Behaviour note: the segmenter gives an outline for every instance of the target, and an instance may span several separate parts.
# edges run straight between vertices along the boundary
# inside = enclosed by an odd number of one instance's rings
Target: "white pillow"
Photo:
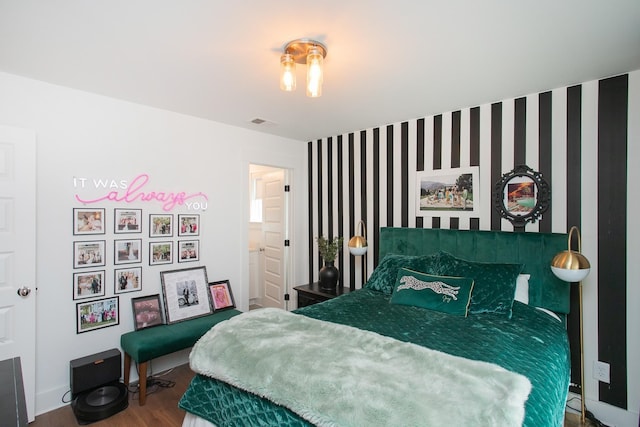
[[[531,275],[527,274],[520,274],[517,278],[515,295],[514,299],[525,304],[529,304],[529,285],[528,281]]]
[[[541,311],[547,314],[555,319],[560,322],[562,322],[562,321],[559,316],[555,313],[547,309],[540,307],[536,307],[536,309]]]

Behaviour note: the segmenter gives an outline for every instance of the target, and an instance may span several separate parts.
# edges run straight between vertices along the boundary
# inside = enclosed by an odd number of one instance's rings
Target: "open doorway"
[[[290,221],[291,194],[288,190],[289,184],[289,170],[265,165],[250,164],[249,169],[250,196],[249,231],[249,276],[250,280],[249,301],[250,309],[265,307],[274,307],[288,309],[288,301],[284,298],[289,292],[290,251],[285,242],[289,239]]]

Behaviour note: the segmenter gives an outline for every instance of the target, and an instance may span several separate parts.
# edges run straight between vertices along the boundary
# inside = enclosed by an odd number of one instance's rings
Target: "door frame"
[[[247,289],[243,289],[243,292],[239,299],[238,304],[239,308],[248,310],[249,304],[249,233],[249,217],[251,197],[250,196],[250,169],[251,165],[263,166],[283,170],[285,185],[290,185],[290,191],[284,195],[285,203],[285,221],[284,238],[292,241],[292,235],[294,229],[294,199],[293,195],[295,188],[292,184],[295,174],[294,168],[289,165],[283,165],[278,162],[272,163],[247,159],[243,166],[244,200],[242,238],[242,269],[243,283],[247,283]],[[291,299],[292,279],[294,275],[293,251],[291,246],[284,248],[283,252],[284,260],[284,284],[283,289],[285,293],[290,295],[290,299],[284,301],[284,308],[291,311]]]
[[[9,169],[7,178],[9,194],[14,191],[13,221],[9,221],[7,234],[13,234],[16,243],[11,247],[15,256],[16,263],[11,266],[16,269],[7,268],[8,286],[2,291],[10,293],[9,307],[13,307],[15,311],[7,310],[3,313],[7,318],[3,319],[9,326],[14,325],[15,338],[7,349],[13,357],[20,356],[28,423],[35,419],[36,377],[37,293],[36,259],[37,251],[36,245],[37,221],[36,205],[37,201],[36,193],[37,189],[37,139],[35,131],[26,129],[0,125],[0,140],[13,145],[11,163],[6,165]],[[16,293],[19,286],[30,287],[31,293],[24,297],[19,297]],[[21,233],[16,230],[29,230]]]

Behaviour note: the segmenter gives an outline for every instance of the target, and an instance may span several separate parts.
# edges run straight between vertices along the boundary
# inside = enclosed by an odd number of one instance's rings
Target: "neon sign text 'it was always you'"
[[[91,204],[106,201],[110,201],[123,203],[144,202],[160,202],[164,211],[172,211],[177,206],[185,206],[191,210],[206,210],[208,206],[208,197],[202,192],[193,193],[181,192],[153,191],[148,191],[145,187],[149,181],[149,175],[145,174],[140,174],[131,181],[122,180],[73,177],[74,188],[86,189],[88,188],[103,189],[109,191],[100,197],[92,198],[84,198],[77,194],[75,196],[76,200],[85,204]]]

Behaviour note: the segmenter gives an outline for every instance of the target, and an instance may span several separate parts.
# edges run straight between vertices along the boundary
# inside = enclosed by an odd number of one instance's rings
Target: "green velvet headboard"
[[[567,235],[558,233],[522,233],[495,231],[427,229],[415,228],[389,228],[380,229],[379,252],[380,261],[388,253],[411,255],[430,254],[442,250],[470,261],[520,263],[525,265],[523,272],[531,275],[529,282],[529,304],[545,308],[560,313],[568,314],[570,307],[570,286],[553,275],[550,268],[551,261],[555,254],[567,248]]]

